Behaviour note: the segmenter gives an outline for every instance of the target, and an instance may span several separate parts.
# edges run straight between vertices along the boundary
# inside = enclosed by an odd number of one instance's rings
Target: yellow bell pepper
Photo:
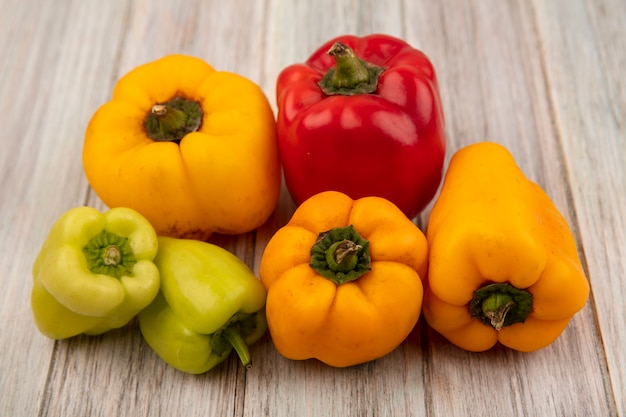
[[[143,309],[150,304],[157,295],[160,284],[160,273],[153,261],[159,249],[156,233],[148,221],[136,211],[121,207],[102,213],[92,207],[74,207],[62,215],[52,227],[33,264],[33,286],[31,294],[31,305],[35,323],[42,334],[55,339],[64,339],[81,334],[96,335],[124,326]]]
[[[276,232],[267,245],[260,264],[261,281],[267,290],[266,314],[271,337],[278,352],[289,359],[300,360],[315,358],[331,366],[344,367],[358,364],[379,358],[391,352],[405,339],[417,322],[421,311],[423,288],[421,278],[425,275],[427,266],[427,245],[424,233],[393,204],[384,198],[370,197],[353,200],[343,193],[328,191],[311,197],[298,207],[288,224]]]
[[[281,180],[273,112],[265,95],[256,84],[237,74],[217,71],[201,59],[182,55],[171,55],[136,68],[120,79],[114,89],[112,100],[100,107],[93,116],[86,131],[83,152],[83,165],[88,181],[101,199],[110,207],[126,206],[135,209],[150,221],[159,235],[206,240],[213,232],[236,234],[252,230],[263,224],[272,213],[278,201]]]
[[[574,314],[583,308],[588,298],[589,286],[578,255],[575,240],[565,220],[545,192],[536,184],[526,178],[507,149],[500,145],[484,142],[462,148],[451,159],[442,190],[431,212],[426,234],[429,246],[429,269],[423,307],[424,316],[430,326],[454,344],[469,351],[485,351],[498,343],[519,351],[531,351],[544,348],[558,338]]]

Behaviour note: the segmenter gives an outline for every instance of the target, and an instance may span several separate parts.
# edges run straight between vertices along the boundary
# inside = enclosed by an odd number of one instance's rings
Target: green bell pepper
[[[267,327],[264,308],[266,296],[265,289],[245,263],[228,251],[214,244],[195,240],[159,237],[159,252],[154,260],[161,273],[161,288],[155,300],[138,315],[141,332],[145,340],[161,359],[178,370],[193,374],[200,374],[208,371],[226,359],[234,348],[244,365],[249,367],[251,363],[248,346],[261,338],[265,334]]]
[[[34,280],[31,296],[31,305],[36,325],[42,334],[55,339],[63,339],[81,334],[96,335],[125,325],[141,310],[151,303],[157,294],[160,283],[159,272],[153,261],[158,249],[157,236],[151,224],[140,213],[128,208],[113,208],[104,214],[91,207],[76,207],[66,212],[55,222],[34,262],[32,271]]]

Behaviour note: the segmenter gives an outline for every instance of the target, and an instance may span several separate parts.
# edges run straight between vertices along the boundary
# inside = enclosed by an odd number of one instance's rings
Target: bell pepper
[[[96,335],[125,325],[142,309],[152,302],[157,294],[160,285],[159,272],[153,261],[158,249],[157,237],[150,223],[138,213],[129,208],[115,208],[103,213],[91,207],[76,207],[66,212],[55,222],[34,262],[32,271],[34,280],[31,296],[31,305],[36,325],[43,334],[54,339],[64,339],[81,334]]]
[[[114,89],[112,100],[101,106],[94,114],[86,131],[83,150],[83,167],[88,180],[99,197],[110,207],[124,206],[132,208],[143,214],[153,225],[159,235],[207,240],[212,233],[237,234],[253,230],[265,222],[277,204],[281,182],[273,112],[262,90],[250,80],[236,74],[216,70],[201,59],[182,55],[170,55],[135,68],[119,80]]]
[[[297,360],[316,358],[330,366],[343,367],[359,364],[382,357],[399,346],[415,326],[420,315],[423,292],[421,277],[425,275],[427,264],[427,243],[421,230],[404,215],[394,204],[380,197],[366,197],[355,200],[340,192],[328,191],[313,196],[298,207],[289,222],[275,233],[266,246],[260,265],[261,280],[268,292],[266,310],[269,331],[277,351],[286,358]]]
[[[424,300],[424,316],[429,325],[454,344],[469,351],[485,351],[499,343],[512,349],[529,352],[543,348],[555,341],[566,327],[575,313],[583,308],[588,298],[589,286],[578,255],[575,240],[564,218],[540,186],[526,178],[507,148],[494,143],[480,142],[461,149],[451,159],[441,192],[432,210],[426,231],[429,248],[429,269]]]
[[[422,211],[433,198],[441,182],[445,151],[444,117],[435,70],[426,55],[399,39],[384,35],[375,34],[366,37],[342,36],[331,40],[314,52],[305,63],[290,65],[279,74],[276,91],[278,111],[277,122],[279,150],[287,189],[297,205],[319,192],[329,190],[340,191],[355,199],[368,196],[378,196],[390,200],[410,218]]]
[[[225,360],[234,349],[246,367],[252,366],[248,346],[261,338],[267,330],[264,308],[266,294],[264,288],[248,267],[235,255],[216,245],[200,241],[159,237],[159,250],[155,262],[161,272],[161,288],[155,300],[139,314],[139,326],[144,339],[157,355],[174,368],[187,373],[198,374],[206,372]]]

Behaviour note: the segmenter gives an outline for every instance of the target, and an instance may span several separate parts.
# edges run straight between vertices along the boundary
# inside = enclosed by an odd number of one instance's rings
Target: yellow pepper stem
[[[525,290],[518,289],[507,283],[495,283],[486,285],[475,291],[472,301],[470,303],[470,310],[472,317],[478,318],[483,324],[491,326],[498,331],[502,328],[517,323],[524,322],[532,310],[532,294]]]
[[[336,67],[329,69],[322,79],[318,84],[324,93],[328,95],[351,95],[375,93],[377,89],[379,76],[383,72],[383,68],[359,59],[350,47],[340,42],[335,42],[328,52],[335,59]]]
[[[202,122],[203,113],[200,104],[194,101],[186,99],[182,97],[176,97],[164,103],[158,103],[152,106],[151,110],[146,117],[144,121],[144,128],[148,136],[155,141],[180,141],[185,135],[198,130]]]
[[[369,242],[360,236],[356,231],[352,225],[345,227],[338,227],[325,232],[320,233],[316,242],[311,249],[311,261],[310,266],[318,273],[339,285],[348,282],[355,280],[370,270]]]

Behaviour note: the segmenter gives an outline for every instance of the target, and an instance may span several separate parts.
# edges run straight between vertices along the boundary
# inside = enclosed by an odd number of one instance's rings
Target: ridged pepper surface
[[[589,285],[579,258],[575,239],[566,221],[545,192],[535,183],[527,179],[507,149],[495,143],[481,142],[462,148],[451,159],[441,192],[431,212],[426,234],[429,246],[429,268],[423,311],[428,324],[457,346],[470,351],[485,351],[498,343],[520,351],[531,351],[547,347],[562,333],[575,313],[582,309],[588,299]]]
[[[342,193],[329,191],[315,195],[300,205],[286,226],[277,231],[266,247],[260,265],[261,280],[268,292],[266,311],[269,330],[276,349],[285,357],[296,360],[315,358],[331,366],[342,367],[354,365],[382,357],[397,348],[412,330],[420,316],[423,292],[422,279],[427,269],[427,245],[423,232],[392,203],[380,197],[367,197],[355,200]]]
[[[224,71],[217,71],[201,59],[183,55],[170,55],[135,68],[120,79],[113,90],[113,97],[95,112],[86,130],[83,151],[83,165],[88,181],[100,198],[110,207],[130,207],[144,215],[152,224],[159,235],[207,240],[212,233],[237,234],[253,230],[265,222],[276,206],[280,190],[281,178],[276,140],[274,115],[267,99],[258,85],[240,75]]]
[[[158,245],[156,233],[150,223],[136,211],[123,207],[111,209],[104,213],[90,207],[75,207],[64,213],[53,225],[34,262],[32,271],[34,280],[31,296],[31,305],[36,325],[43,334],[54,339],[64,339],[81,334],[96,335],[125,325],[154,299],[159,290],[160,274],[153,261],[157,253]]]
[[[267,330],[264,308],[266,293],[263,286],[243,261],[225,249],[213,244],[196,240],[159,237],[159,251],[154,261],[161,273],[161,288],[154,301],[138,315],[142,335],[148,344],[166,363],[183,372],[194,374],[204,373],[226,360],[234,349],[245,366],[252,365],[248,346],[261,338]]]
[[[308,198],[323,191],[340,191],[354,199],[369,196],[382,197],[392,202],[411,218],[424,209],[434,196],[441,181],[445,152],[444,115],[434,68],[427,56],[404,41],[387,35],[374,34],[365,37],[343,36],[330,40],[311,55],[305,63],[291,65],[281,72],[277,81],[277,121],[279,150],[287,188],[296,204],[300,204]]]

